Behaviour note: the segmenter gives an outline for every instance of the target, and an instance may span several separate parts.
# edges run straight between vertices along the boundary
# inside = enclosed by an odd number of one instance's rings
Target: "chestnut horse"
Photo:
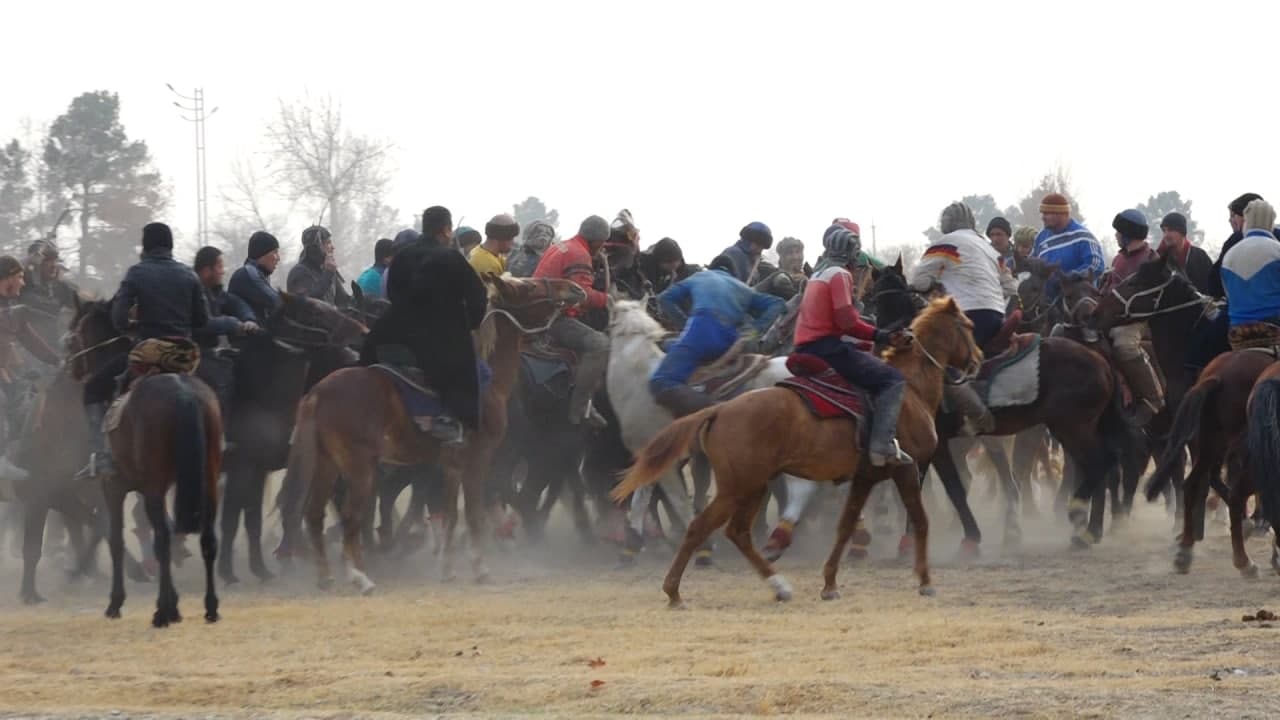
[[[823,599],[837,599],[836,576],[842,551],[853,534],[861,511],[874,484],[892,476],[915,529],[915,571],[919,578],[921,595],[933,594],[927,560],[928,521],[922,504],[916,465],[876,468],[866,463],[859,442],[859,428],[852,419],[817,419],[793,390],[777,387],[751,392],[678,420],[656,435],[637,456],[636,463],[611,495],[617,501],[656,481],[697,444],[712,466],[717,491],[713,500],[691,523],[663,584],[672,608],[682,606],[678,586],[690,558],[712,532],[728,522],[725,534],[767,582],[780,602],[791,599],[791,586],[752,545],[751,527],[768,492],[769,481],[781,472],[822,482],[853,480],[840,520],[836,541],[824,567]],[[908,389],[898,426],[898,441],[914,457],[930,457],[938,443],[933,420],[941,399],[946,367],[971,368],[981,360],[981,352],[973,341],[972,324],[950,299],[936,300],[911,323],[916,342],[888,352],[885,360],[907,377]]]
[[[485,484],[495,450],[506,432],[506,407],[517,378],[520,344],[525,335],[543,331],[564,308],[581,303],[586,292],[567,280],[529,280],[484,275],[489,292],[490,309],[476,334],[481,356],[488,362],[494,374],[481,399],[481,427],[459,447],[445,447],[420,431],[406,411],[394,381],[387,373],[368,367],[344,368],[323,379],[308,393],[298,408],[296,435],[289,462],[291,476],[308,485],[304,494],[294,487],[285,491],[294,496],[307,495],[305,514],[321,588],[328,588],[333,580],[325,553],[323,526],[326,504],[333,499],[339,476],[346,486],[340,512],[348,579],[365,595],[376,587],[365,573],[361,533],[374,493],[378,464],[405,465],[440,463],[445,471],[446,518],[444,565],[445,578],[452,577],[453,534],[457,523],[457,496],[461,484],[477,581],[489,578],[483,555],[486,543],[484,503]],[[285,518],[286,533],[297,524],[292,518]]]
[[[214,526],[217,504],[217,486],[222,460],[222,428],[218,401],[212,390],[195,376],[166,373],[143,377],[133,382],[128,402],[108,437],[117,471],[101,480],[109,519],[109,546],[112,562],[112,587],[106,617],[118,619],[125,596],[123,572],[124,550],[124,498],[130,491],[141,493],[154,536],[154,548],[159,567],[159,594],[152,624],[158,628],[181,621],[177,594],[171,574],[171,529],[166,517],[165,500],[169,487],[176,487],[173,531],[182,534],[199,532],[206,579],[205,620],[215,623],[219,618],[213,575],[217,545]],[[111,323],[109,302],[87,302],[72,333],[69,350],[92,370],[92,348],[102,348],[120,336]]]
[[[1271,365],[1260,375],[1251,392],[1248,403],[1247,453],[1248,475],[1253,487],[1258,492],[1262,512],[1277,535],[1272,550],[1271,564],[1274,570],[1280,574],[1280,473],[1276,472],[1280,465],[1280,362]],[[1237,490],[1233,485],[1230,496],[1239,500],[1238,494],[1243,494],[1244,489]],[[1236,534],[1233,521],[1233,547]]]

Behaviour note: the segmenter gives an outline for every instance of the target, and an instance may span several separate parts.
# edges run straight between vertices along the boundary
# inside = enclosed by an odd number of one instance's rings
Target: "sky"
[[[81,92],[106,88],[120,93],[125,130],[147,143],[174,193],[167,219],[183,235],[195,232],[193,128],[179,118],[166,85],[204,88],[209,107],[219,107],[207,128],[211,221],[232,162],[262,151],[262,129],[282,98],[327,96],[339,101],[352,130],[393,142],[393,181],[386,200],[406,217],[441,203],[474,226],[532,194],[560,211],[562,234],[571,234],[584,216],[631,209],[646,246],[667,235],[679,240],[690,260],[707,261],[753,219],[769,223],[776,238],[797,235],[816,256],[822,232],[834,216],[861,222],[866,246],[874,223],[878,246],[920,242],[944,205],[966,194],[992,193],[1002,205],[1012,204],[1058,164],[1071,174],[1084,215],[1099,236],[1111,236],[1108,219],[1163,189],[1182,192],[1212,242],[1228,234],[1225,205],[1243,191],[1280,195],[1273,179],[1280,155],[1273,136],[1277,55],[1266,29],[1278,27],[1280,2],[947,2],[588,2],[242,2],[19,1],[6,4],[7,31],[1,45],[0,138],[21,133],[21,121],[50,122]]]

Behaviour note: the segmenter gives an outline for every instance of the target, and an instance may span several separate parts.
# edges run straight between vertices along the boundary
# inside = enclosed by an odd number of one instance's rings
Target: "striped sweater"
[[[1041,231],[1035,241],[1033,255],[1045,262],[1058,265],[1062,274],[1081,274],[1092,271],[1096,280],[1100,278],[1107,267],[1100,246],[1092,233],[1073,219],[1063,231],[1056,233],[1047,228]],[[1046,300],[1056,300],[1059,294],[1059,284],[1056,277],[1050,279],[1045,288]]]

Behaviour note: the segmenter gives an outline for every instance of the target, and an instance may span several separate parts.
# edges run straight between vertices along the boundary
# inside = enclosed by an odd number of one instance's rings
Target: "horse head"
[[[969,375],[975,375],[983,359],[983,354],[973,337],[973,324],[951,297],[943,297],[931,301],[912,323],[911,328],[916,342],[930,361],[941,369],[947,367],[963,370]],[[893,349],[890,356],[898,351]]]
[[[564,309],[581,304],[586,298],[586,292],[577,284],[569,280],[542,278],[516,278],[505,275],[482,274],[481,278],[486,287],[491,309],[503,312],[517,324],[526,328],[548,324]]]
[[[1060,294],[1058,311],[1063,315],[1059,320],[1071,324],[1084,324],[1096,309],[1100,295],[1092,271],[1084,273],[1072,273],[1059,275]]]
[[[613,304],[609,326],[609,333],[612,338],[618,338],[637,335],[647,337],[655,342],[659,342],[666,334],[665,328],[648,311],[647,303],[643,301],[620,300]]]
[[[1202,310],[1209,300],[1200,294],[1196,288],[1181,270],[1172,254],[1160,255],[1140,265],[1137,271],[1113,288],[1111,292],[1101,297],[1093,314],[1093,320],[1098,328],[1104,330],[1126,323],[1194,307]]]
[[[868,314],[873,315],[878,325],[885,326],[897,324],[905,325],[920,311],[921,297],[909,286],[902,267],[901,256],[895,264],[873,272],[872,276],[874,280],[869,298],[866,303]]]
[[[1048,328],[1044,327],[1048,309],[1044,304],[1045,288],[1048,281],[1058,270],[1059,266],[1054,263],[1047,263],[1037,258],[1029,257],[1020,261],[1029,275],[1019,283],[1017,291],[1018,302],[1024,313],[1022,327],[1030,331],[1046,332]]]
[[[95,372],[112,355],[127,349],[127,345],[111,320],[111,301],[82,300],[77,297],[74,302],[74,312],[66,342],[70,371],[74,379],[81,380]]]
[[[279,339],[304,345],[348,346],[360,342],[369,329],[366,325],[335,306],[303,295],[281,292],[282,306],[269,321],[273,332]]]

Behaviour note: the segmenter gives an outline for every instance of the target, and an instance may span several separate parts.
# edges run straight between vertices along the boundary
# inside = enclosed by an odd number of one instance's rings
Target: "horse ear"
[[[356,281],[351,281],[351,293],[353,300],[357,303],[363,303],[364,295],[363,291]]]
[[[957,314],[961,314],[961,312],[953,297],[949,296],[946,299],[946,303],[945,307],[946,311],[951,312]]]
[[[903,258],[900,252],[892,268],[901,274],[903,271]]]

